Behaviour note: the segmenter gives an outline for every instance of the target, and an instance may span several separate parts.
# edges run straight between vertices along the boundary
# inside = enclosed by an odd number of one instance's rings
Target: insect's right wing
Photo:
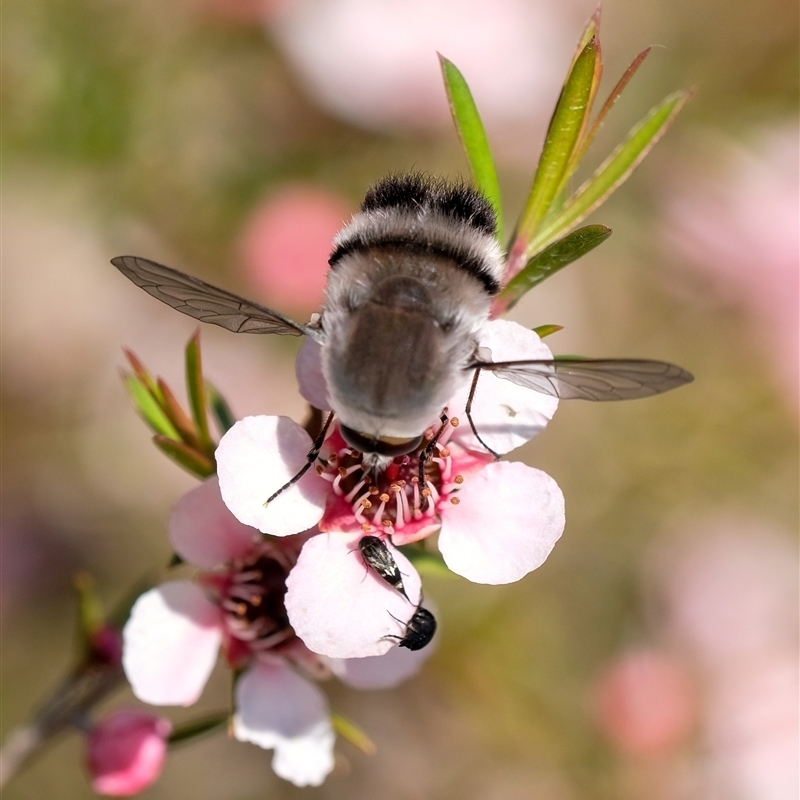
[[[318,339],[319,333],[284,316],[277,312],[179,271],[144,258],[133,256],[118,256],[110,262],[135,284],[157,299],[177,310],[203,322],[215,324],[236,333],[297,335],[308,334]]]
[[[637,359],[598,359],[563,358],[550,360],[529,360],[505,362],[476,361],[469,366],[490,371],[497,376],[541,393],[565,399],[582,399],[594,401],[606,401],[635,399],[662,393],[692,381],[694,376],[677,366],[666,362]]]

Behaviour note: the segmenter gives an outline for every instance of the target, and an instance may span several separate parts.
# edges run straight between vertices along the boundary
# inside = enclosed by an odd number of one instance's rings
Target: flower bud
[[[93,790],[102,795],[120,797],[134,795],[151,785],[161,773],[166,752],[166,740],[172,728],[169,720],[139,711],[121,710],[114,713],[95,726],[88,735],[86,757],[86,762]]]

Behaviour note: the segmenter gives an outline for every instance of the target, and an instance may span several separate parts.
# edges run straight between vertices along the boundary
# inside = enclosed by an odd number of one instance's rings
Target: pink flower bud
[[[115,712],[93,728],[88,737],[86,761],[93,790],[99,794],[109,796],[131,796],[150,786],[160,775],[166,752],[166,739],[172,728],[169,720],[143,712],[124,710]]]

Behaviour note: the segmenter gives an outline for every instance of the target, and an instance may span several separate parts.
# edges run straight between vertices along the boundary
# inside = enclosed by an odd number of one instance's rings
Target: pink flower
[[[307,540],[287,581],[286,607],[293,629],[313,651],[333,657],[364,657],[385,654],[393,645],[390,637],[402,635],[421,598],[419,574],[394,546],[418,541],[439,532],[438,546],[449,569],[475,582],[495,584],[514,582],[543,563],[564,528],[564,499],[556,483],[545,473],[520,463],[496,462],[471,431],[465,416],[452,416],[465,408],[468,391],[466,384],[447,407],[450,418],[441,432],[432,458],[425,468],[425,486],[419,483],[419,453],[398,457],[382,472],[370,475],[362,468],[361,455],[345,444],[336,427],[328,437],[314,469],[265,505],[265,501],[300,470],[313,443],[304,429],[286,417],[248,417],[236,424],[223,438],[216,453],[222,499],[239,521],[275,536],[289,536],[314,527],[320,532]],[[481,375],[473,408],[473,421],[483,442],[500,454],[523,444],[546,425],[559,401],[488,374]],[[491,321],[480,331],[479,342],[497,360],[552,357],[536,334],[510,321]],[[358,553],[358,540],[366,533],[383,537],[402,573],[409,600],[379,579],[369,579]],[[303,394],[315,407],[329,408],[315,344],[307,341],[298,359],[298,376]],[[437,432],[441,424],[432,419],[430,433]]]
[[[324,696],[311,680],[328,678],[333,672],[354,685],[391,686],[413,673],[426,655],[407,651],[393,659],[384,675],[376,662],[371,675],[350,681],[348,663],[333,664],[310,651],[291,628],[284,602],[287,578],[308,535],[269,539],[235,520],[222,502],[215,477],[184,495],[174,508],[169,525],[169,538],[176,553],[202,570],[197,581],[173,580],[143,594],[136,602],[124,631],[123,666],[137,698],[155,705],[191,705],[199,698],[222,648],[229,664],[242,672],[236,683],[233,734],[237,739],[275,750],[273,769],[281,777],[298,785],[319,785],[332,768],[334,736]]]
[[[243,231],[240,244],[244,266],[254,285],[258,287],[273,306],[280,308],[309,310],[320,308],[327,275],[327,261],[330,254],[332,239],[353,212],[341,196],[317,187],[298,185],[283,186],[253,212]]]
[[[587,12],[576,3],[555,4],[525,0],[407,0],[387,3],[368,0],[296,0],[283,6],[267,20],[275,39],[320,105],[339,116],[361,126],[392,131],[436,128],[448,123],[447,106],[436,69],[437,50],[456,62],[468,77],[484,117],[490,123],[520,124],[546,114],[550,88],[560,76],[559,60],[571,49],[570,18],[577,11],[578,19]]]
[[[773,366],[793,412],[797,408],[800,354],[798,345],[800,273],[798,262],[799,204],[797,186],[798,163],[797,122],[758,131],[748,149],[725,141],[710,141],[695,160],[677,173],[675,190],[667,194],[665,237],[695,268],[706,284],[702,293],[691,287],[694,296],[740,305],[749,315],[754,339],[761,345],[767,363]]]
[[[595,706],[597,722],[609,739],[623,751],[633,756],[646,757],[659,755],[669,751],[686,741],[694,725],[698,709],[698,699],[687,670],[666,654],[655,650],[638,650],[621,655],[607,668],[598,681],[595,692]]]
[[[86,762],[93,790],[99,794],[110,796],[131,796],[150,786],[160,775],[166,754],[166,740],[172,729],[169,720],[139,711],[122,710],[113,713],[93,728],[87,738]]]

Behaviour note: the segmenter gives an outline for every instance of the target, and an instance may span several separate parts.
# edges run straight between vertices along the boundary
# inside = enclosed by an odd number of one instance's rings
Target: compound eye
[[[375,454],[390,457],[395,457],[412,452],[420,446],[423,439],[422,435],[411,438],[388,437],[380,438],[358,432],[341,424],[340,431],[342,436],[347,443],[356,450],[362,453]]]

